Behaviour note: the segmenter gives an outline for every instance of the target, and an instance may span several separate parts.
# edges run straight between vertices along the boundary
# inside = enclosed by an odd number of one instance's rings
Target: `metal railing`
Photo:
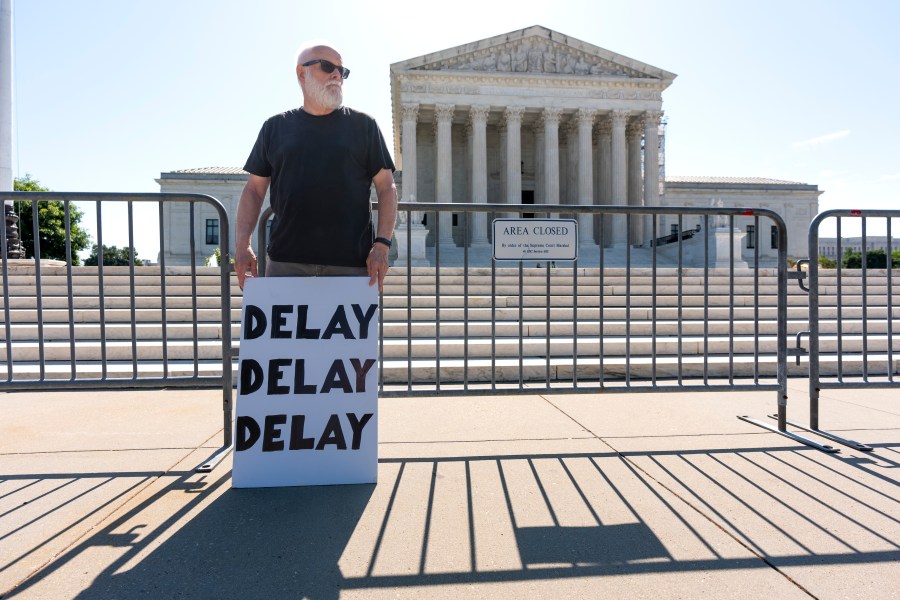
[[[892,259],[892,219],[900,218],[900,210],[830,210],[820,214],[810,223],[808,236],[809,310],[809,383],[810,414],[808,426],[794,422],[790,424],[861,451],[871,451],[872,447],[820,429],[819,397],[821,389],[897,388],[900,382],[895,376],[895,360],[900,342],[895,337],[893,322],[895,318],[894,281]],[[819,232],[822,224],[833,218],[837,234],[837,263],[833,273],[819,265]],[[844,252],[842,229],[844,219],[850,219],[861,227],[862,241],[859,268],[843,266]],[[873,221],[885,224],[887,238],[884,265],[870,266],[867,231]]]
[[[399,203],[400,223],[395,232],[395,258],[380,303],[380,397],[544,393],[775,391],[777,396],[778,427],[742,415],[741,419],[827,451],[833,450],[786,431],[787,375],[787,233],[781,216],[770,210],[716,208],[416,203]],[[572,218],[594,230],[594,243],[580,245],[577,261],[495,261],[483,235],[473,235],[473,227],[486,227],[494,217],[521,216],[527,214]],[[758,243],[744,262],[737,222],[759,226],[760,219],[769,219],[778,232],[778,257],[762,258]],[[698,224],[706,234],[683,237],[666,246],[646,243],[669,224],[681,231]],[[267,210],[258,226],[260,269],[264,273]],[[610,235],[617,230],[628,233],[611,240]]]
[[[30,259],[8,260],[5,226],[1,230],[4,329],[3,334],[0,391],[196,387],[221,387],[223,393],[224,447],[231,445],[232,431],[231,308],[228,216],[222,204],[212,197],[196,194],[141,194],[34,192],[7,192],[1,198],[31,204],[33,245]],[[198,306],[200,279],[194,259],[181,275],[166,265],[166,240],[176,235],[164,221],[164,206],[187,203],[187,223],[174,225],[188,227],[187,239],[191,256],[195,256],[195,206],[199,203],[211,206],[218,218],[221,261],[217,274],[218,299],[214,308]],[[71,216],[73,202],[90,203],[96,212],[97,267],[73,267]],[[134,204],[157,204],[160,253],[158,267],[135,266],[134,245],[135,229]],[[48,202],[62,202],[65,233],[65,263],[52,265],[41,262],[40,206]],[[120,232],[127,226],[129,257],[128,266],[104,266],[104,235],[113,224],[104,224],[103,206],[126,205],[127,223],[115,224]],[[221,334],[221,356],[201,358],[204,350],[198,330],[201,311]]]

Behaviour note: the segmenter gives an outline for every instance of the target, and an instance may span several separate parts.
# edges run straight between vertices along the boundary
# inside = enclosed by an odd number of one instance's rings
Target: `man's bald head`
[[[342,64],[341,56],[330,44],[320,41],[308,42],[303,45],[298,52],[296,64],[299,65],[310,60],[321,59],[325,59],[337,64]]]

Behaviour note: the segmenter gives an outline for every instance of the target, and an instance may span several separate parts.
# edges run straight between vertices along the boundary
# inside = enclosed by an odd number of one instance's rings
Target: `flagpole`
[[[0,191],[13,191],[12,148],[13,106],[12,100],[13,96],[13,63],[12,18],[13,0],[0,0]],[[8,205],[13,203],[7,200]]]

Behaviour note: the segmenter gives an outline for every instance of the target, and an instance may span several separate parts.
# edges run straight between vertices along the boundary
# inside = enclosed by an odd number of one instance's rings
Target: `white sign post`
[[[369,483],[375,483],[377,472],[377,408],[378,304],[377,289],[369,286],[367,277],[281,277],[247,279],[244,290],[232,481],[234,488]]]
[[[524,260],[573,261],[577,259],[578,240],[577,231],[577,221],[564,219],[494,219],[493,224],[493,252],[495,260]]]

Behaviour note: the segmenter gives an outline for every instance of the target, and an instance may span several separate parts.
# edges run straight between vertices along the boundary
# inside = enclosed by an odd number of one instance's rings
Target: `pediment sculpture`
[[[540,38],[533,38],[510,43],[488,49],[468,53],[423,65],[414,70],[441,70],[491,72],[566,74],[586,76],[648,77],[635,70],[553,41]]]

